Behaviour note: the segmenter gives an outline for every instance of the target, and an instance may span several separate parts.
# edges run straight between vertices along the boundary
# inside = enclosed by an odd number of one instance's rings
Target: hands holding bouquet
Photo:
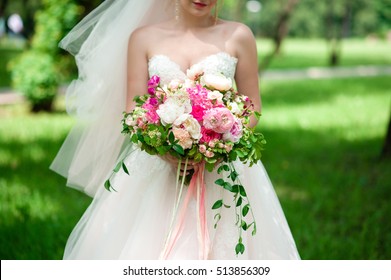
[[[215,184],[233,193],[233,203],[226,202],[221,199],[215,202],[212,208],[218,211],[223,207],[235,207],[239,237],[235,250],[236,254],[243,253],[245,249],[242,240],[242,230],[252,229],[252,233],[256,234],[256,224],[253,216],[250,221],[246,220],[247,213],[252,213],[244,186],[240,183],[239,176],[234,167],[233,162],[239,160],[243,163],[253,165],[261,159],[261,151],[265,142],[263,135],[250,126],[250,120],[251,116],[259,117],[259,113],[254,111],[251,100],[246,96],[238,93],[234,90],[232,80],[220,74],[205,74],[195,65],[187,71],[188,80],[183,81],[173,80],[168,84],[161,84],[158,76],[152,76],[148,83],[148,94],[142,95],[135,98],[136,106],[134,110],[128,113],[124,113],[123,124],[123,133],[128,134],[132,142],[151,155],[158,155],[173,163],[178,163],[177,182],[181,181],[181,186],[177,187],[179,195],[178,204],[174,206],[173,225],[184,183],[192,185],[192,180],[196,180],[194,176],[203,177],[204,168],[211,172],[216,166],[218,174],[229,174],[226,179],[222,178],[217,180]],[[122,167],[127,174],[127,169],[124,163],[120,162],[114,171],[117,172]],[[104,185],[108,190],[113,189],[109,179]],[[219,211],[215,216],[216,221],[215,228],[221,216]],[[170,230],[167,243],[175,231]],[[189,163],[196,168],[189,168]],[[181,179],[181,174],[187,175]]]

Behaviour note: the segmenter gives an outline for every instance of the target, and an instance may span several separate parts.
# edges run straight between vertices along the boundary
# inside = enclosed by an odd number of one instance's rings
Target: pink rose
[[[201,153],[205,153],[207,149],[206,150],[206,146],[202,144],[202,145],[199,146],[199,150]]]
[[[233,126],[235,122],[235,119],[233,115],[230,111],[230,110],[224,107],[221,107],[217,108],[213,108],[206,111],[204,117],[203,121],[203,125],[208,129],[212,130],[218,133],[226,133],[230,131]]]
[[[221,134],[219,134],[212,130],[207,129],[204,127],[202,127],[201,130],[202,138],[201,136],[200,142],[203,143],[208,143],[212,140],[216,139],[218,140],[222,138]]]
[[[205,156],[209,158],[211,158],[215,155],[214,154],[213,152],[208,150],[208,151],[205,152]]]

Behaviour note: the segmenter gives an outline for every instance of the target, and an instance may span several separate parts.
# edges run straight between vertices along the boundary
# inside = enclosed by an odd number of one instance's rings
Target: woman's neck
[[[198,28],[204,28],[213,26],[216,22],[216,20],[213,16],[209,15],[203,16],[204,17],[199,17],[187,14],[182,13],[176,21],[178,26],[182,29],[184,30]]]

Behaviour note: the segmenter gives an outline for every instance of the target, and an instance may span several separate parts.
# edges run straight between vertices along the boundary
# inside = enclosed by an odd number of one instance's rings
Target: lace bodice
[[[161,79],[162,83],[169,83],[171,80],[176,79],[184,80],[186,77],[186,71],[183,71],[177,63],[171,60],[168,56],[164,55],[156,55],[150,58],[148,66],[149,76],[158,75]],[[194,65],[200,65],[205,73],[221,73],[225,76],[233,79],[235,74],[237,60],[238,59],[225,52],[218,52],[220,53],[213,54],[206,57],[199,62]]]

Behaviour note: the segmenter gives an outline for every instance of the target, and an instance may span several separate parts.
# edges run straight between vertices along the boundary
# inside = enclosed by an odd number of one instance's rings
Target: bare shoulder
[[[228,46],[235,52],[237,56],[239,56],[249,51],[253,51],[256,43],[254,35],[251,29],[246,25],[242,23],[233,21],[227,21],[223,20],[221,24],[221,27],[224,31],[227,37]]]
[[[170,29],[169,26],[169,22],[162,22],[162,23],[151,25],[140,27],[134,30],[131,35],[129,39],[129,45],[146,50],[148,52],[149,48],[157,43],[161,41],[169,35],[168,33]]]
[[[222,20],[222,28],[226,30],[226,32],[230,34],[231,39],[237,41],[253,41],[254,37],[253,33],[250,28],[246,25],[242,23],[233,21],[228,21],[224,20],[223,22]]]

